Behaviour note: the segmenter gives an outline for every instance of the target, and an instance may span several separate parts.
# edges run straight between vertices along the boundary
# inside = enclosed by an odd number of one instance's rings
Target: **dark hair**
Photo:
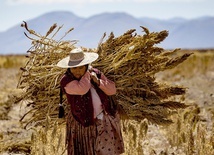
[[[86,66],[86,72],[88,70],[89,66],[89,64],[84,65]]]

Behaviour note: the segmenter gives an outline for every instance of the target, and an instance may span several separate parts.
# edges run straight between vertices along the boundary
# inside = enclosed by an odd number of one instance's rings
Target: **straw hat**
[[[83,49],[81,48],[76,48],[72,50],[71,49],[70,55],[68,57],[64,58],[57,63],[57,66],[63,68],[72,68],[76,67],[81,66],[92,63],[94,61],[98,58],[98,54],[97,53],[87,52],[83,52]]]

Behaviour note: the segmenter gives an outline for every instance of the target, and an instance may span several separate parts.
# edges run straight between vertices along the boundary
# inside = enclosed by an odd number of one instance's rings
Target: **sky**
[[[24,21],[32,19],[46,13],[53,11],[69,11],[80,17],[85,17],[85,18],[102,13],[111,12],[109,13],[118,12],[124,12],[129,14],[137,18],[144,17],[154,18],[159,19],[165,20],[179,17],[188,19],[192,19],[205,16],[214,16],[214,0],[0,0],[0,32],[5,31],[10,28]]]

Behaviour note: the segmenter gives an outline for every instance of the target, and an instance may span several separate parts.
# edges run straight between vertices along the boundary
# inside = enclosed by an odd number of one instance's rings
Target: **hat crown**
[[[82,49],[81,48],[78,48],[74,49],[70,52],[69,61],[73,62],[80,61],[84,59],[84,54]]]

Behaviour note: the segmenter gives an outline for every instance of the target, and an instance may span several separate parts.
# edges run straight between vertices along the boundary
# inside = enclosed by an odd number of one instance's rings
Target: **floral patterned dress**
[[[111,116],[107,114],[103,114],[102,120],[97,118],[94,125],[87,127],[82,126],[82,125],[73,118],[71,114],[70,114],[67,119],[67,131],[66,138],[68,155],[118,155],[124,152],[124,146],[120,125],[120,121],[119,116],[120,115],[116,114],[116,117]]]

